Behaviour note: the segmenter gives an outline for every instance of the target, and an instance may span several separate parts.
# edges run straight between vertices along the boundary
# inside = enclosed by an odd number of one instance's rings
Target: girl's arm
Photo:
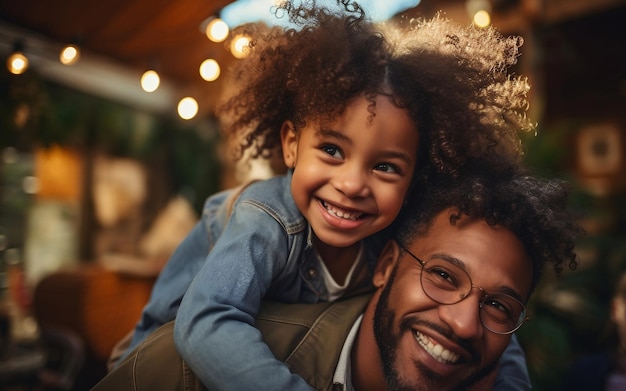
[[[131,343],[123,357],[146,338],[150,334],[160,326],[175,319],[182,297],[208,255],[208,243],[203,222],[199,222],[180,244],[172,255],[159,275],[152,289],[150,299],[144,307],[140,318],[135,328]]]
[[[193,279],[205,261],[210,250],[223,228],[226,218],[226,211],[221,207],[231,194],[228,190],[215,194],[206,200],[201,218],[191,231],[179,245],[161,271],[152,289],[150,299],[143,309],[139,321],[135,327],[130,345],[117,362],[121,361],[127,354],[157,328],[162,325],[175,319],[182,298]]]
[[[276,220],[256,207],[246,203],[238,203],[228,224],[186,293],[177,316],[174,335],[177,348],[183,358],[208,389],[213,391],[224,390],[310,390],[311,388],[302,378],[291,373],[286,365],[275,358],[263,340],[261,334],[254,326],[261,300],[267,292],[272,282],[285,268],[290,249],[287,234]]]

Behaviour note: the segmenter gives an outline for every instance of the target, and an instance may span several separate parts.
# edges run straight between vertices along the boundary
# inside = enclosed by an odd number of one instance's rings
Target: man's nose
[[[481,292],[472,291],[468,296],[458,303],[446,305],[440,304],[438,309],[440,318],[449,325],[457,337],[464,339],[474,339],[482,335],[484,331],[480,318],[480,310]]]
[[[353,163],[347,163],[341,167],[333,178],[332,182],[335,189],[342,193],[346,196],[351,198],[360,197],[366,197],[370,195],[369,176],[369,170],[362,168],[359,164]]]

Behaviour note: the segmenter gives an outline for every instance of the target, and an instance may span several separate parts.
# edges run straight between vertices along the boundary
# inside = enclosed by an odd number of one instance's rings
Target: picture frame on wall
[[[586,125],[579,130],[577,138],[577,163],[579,175],[584,186],[597,196],[608,195],[620,182],[624,164],[624,145],[620,124],[612,122],[605,122]]]

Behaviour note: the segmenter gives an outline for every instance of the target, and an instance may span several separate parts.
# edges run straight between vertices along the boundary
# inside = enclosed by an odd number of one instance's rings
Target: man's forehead
[[[505,234],[521,244],[516,235],[506,227],[497,225],[490,225],[484,218],[478,217],[472,217],[459,212],[458,208],[449,207],[436,214],[428,229],[417,236],[413,242],[419,246],[439,244],[441,243],[454,244],[456,240],[464,235],[470,235],[487,240]],[[525,252],[522,246],[519,251]]]

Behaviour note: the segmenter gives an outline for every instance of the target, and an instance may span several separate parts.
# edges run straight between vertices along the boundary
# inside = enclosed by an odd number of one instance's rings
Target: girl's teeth
[[[360,216],[360,214],[356,213],[352,213],[345,211],[339,210],[334,208],[325,202],[323,202],[323,204],[328,212],[339,218],[351,220],[357,220]]]

